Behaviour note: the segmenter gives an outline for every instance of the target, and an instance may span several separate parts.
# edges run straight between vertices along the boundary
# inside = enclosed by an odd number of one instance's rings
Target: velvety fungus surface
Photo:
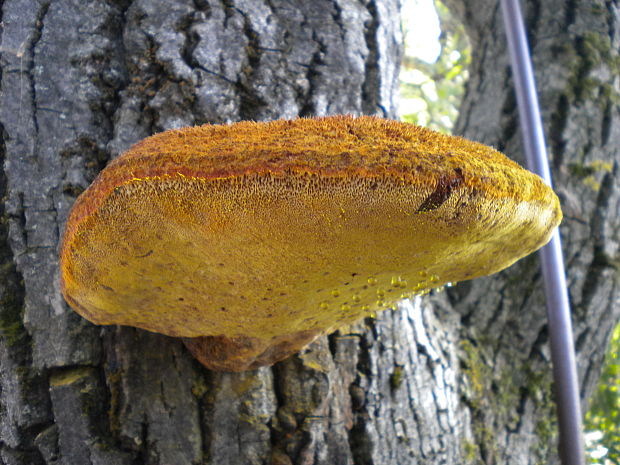
[[[539,178],[487,146],[404,123],[371,117],[335,117],[212,125],[168,131],[146,139],[112,162],[77,200],[68,220],[61,251],[61,286],[67,302],[79,313],[94,323],[130,325],[173,336],[204,339],[188,340],[188,346],[208,367],[236,370],[272,363],[297,350],[316,337],[394,304],[400,299],[450,283],[495,273],[545,244],[562,217],[557,197]]]

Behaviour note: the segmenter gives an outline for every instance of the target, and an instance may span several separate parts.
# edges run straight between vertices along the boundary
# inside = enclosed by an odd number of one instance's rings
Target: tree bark
[[[0,121],[2,132],[0,264],[0,464],[182,465],[187,464],[534,464],[557,460],[553,395],[544,307],[537,256],[528,257],[495,277],[463,283],[318,340],[308,350],[272,367],[237,374],[209,372],[192,358],[180,340],[125,327],[97,327],[77,316],[64,302],[58,288],[58,242],[71,204],[109,160],[153,132],[187,125],[344,113],[395,117],[397,76],[401,42],[397,0],[296,0],[288,2],[264,0],[6,0],[1,3],[2,19]],[[618,301],[619,226],[618,147],[619,132],[618,8],[615,2],[528,1],[527,16],[556,185],[566,214],[562,229],[573,308],[578,361],[584,404],[596,380],[610,331],[620,316]],[[498,6],[489,0],[449,1],[465,24],[474,47],[470,79],[457,130],[470,138],[493,145],[522,162],[515,104]]]
[[[586,2],[527,1],[524,10],[556,191],[562,203],[564,218],[561,228],[571,304],[583,411],[587,411],[587,401],[597,381],[611,332],[620,318],[619,265],[620,194],[619,171],[620,110],[619,12],[617,1]],[[447,292],[455,310],[462,314],[461,339],[470,339],[489,354],[493,366],[491,380],[484,384],[494,393],[492,403],[472,408],[473,417],[490,426],[499,451],[486,454],[497,457],[494,461],[483,457],[486,463],[510,463],[511,454],[522,455],[513,463],[534,463],[534,458],[524,459],[525,445],[543,461],[555,460],[555,421],[547,393],[551,393],[547,323],[541,297],[540,273],[537,257],[530,257],[498,276],[469,283]],[[449,0],[452,10],[458,12],[468,31],[473,54],[467,91],[456,128],[459,133],[494,146],[523,164],[522,143],[499,6],[495,1],[466,1]],[[510,390],[518,394],[507,410],[495,407],[494,402],[504,402],[501,388],[502,380],[508,380]]]

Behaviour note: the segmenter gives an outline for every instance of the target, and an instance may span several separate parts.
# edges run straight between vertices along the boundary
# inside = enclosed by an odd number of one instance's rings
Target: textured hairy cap
[[[68,220],[61,251],[61,286],[67,302],[79,313],[94,323],[130,325],[173,336],[189,338],[188,347],[209,367],[234,370],[272,363],[308,344],[313,338],[395,304],[400,299],[441,285],[495,273],[545,244],[562,217],[557,197],[539,178],[487,146],[404,123],[375,118],[340,116],[264,123],[246,122],[217,126],[212,125],[168,131],[146,139],[112,162],[77,200]]]

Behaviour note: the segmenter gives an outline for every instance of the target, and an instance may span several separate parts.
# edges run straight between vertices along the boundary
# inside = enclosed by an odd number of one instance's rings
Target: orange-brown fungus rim
[[[312,176],[337,180],[364,179],[385,182],[403,182],[432,191],[440,183],[444,181],[445,166],[432,166],[435,159],[453,167],[450,176],[459,178],[459,187],[468,188],[473,192],[483,191],[486,198],[514,197],[521,201],[543,201],[549,191],[541,180],[490,147],[456,136],[449,136],[418,126],[377,117],[340,115],[327,117],[261,122],[245,121],[222,125],[206,125],[166,131],[140,141],[106,167],[87,190],[77,199],[68,219],[61,251],[69,246],[78,227],[84,218],[91,215],[115,189],[135,183],[187,178],[207,182],[218,180],[233,182],[247,176],[297,177]],[[493,170],[482,163],[502,165],[514,170],[517,178],[525,173],[534,180],[532,189],[524,192],[517,183],[484,183],[484,172],[479,175],[474,172],[477,168]],[[351,151],[361,151],[355,155],[363,162],[366,156],[375,158],[375,167],[339,165],[332,159],[344,153],[341,143]],[[298,146],[283,146],[278,135],[297,137]],[[414,167],[411,161],[414,157],[430,159]],[[386,158],[397,163],[381,164],[376,159]],[[226,147],[227,154],[217,153],[220,146]],[[469,153],[474,153],[488,160],[478,160]],[[409,146],[413,149],[408,153],[398,151]],[[254,156],[254,164],[243,163]],[[414,150],[418,148],[427,149],[421,153]],[[343,141],[347,136],[353,140]]]

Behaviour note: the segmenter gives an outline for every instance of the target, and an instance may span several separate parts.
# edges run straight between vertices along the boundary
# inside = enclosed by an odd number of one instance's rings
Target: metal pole
[[[559,233],[556,229],[550,242],[540,252],[545,291],[553,368],[556,391],[560,435],[559,454],[564,465],[584,465],[585,457],[582,433],[582,420],[569,303]],[[516,92],[525,152],[528,168],[540,176],[550,185],[552,184],[529,50],[518,0],[501,0],[503,14]]]

